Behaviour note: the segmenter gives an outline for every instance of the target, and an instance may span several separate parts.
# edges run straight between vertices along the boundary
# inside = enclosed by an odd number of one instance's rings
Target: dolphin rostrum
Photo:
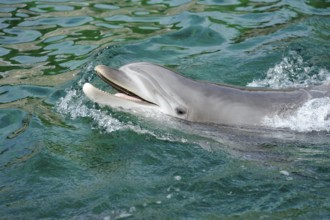
[[[158,65],[144,62],[126,64],[117,70],[103,65],[99,65],[94,68],[98,76],[121,93],[113,95],[100,90],[89,83],[85,83],[83,87],[83,91],[88,98],[97,103],[108,106],[112,108],[119,108],[125,110],[146,110],[159,111],[165,114],[188,121],[206,123],[211,123],[231,125],[242,125],[255,126],[260,124],[265,116],[270,116],[288,114],[300,107],[305,102],[313,98],[323,96],[329,96],[329,86],[321,86],[312,88],[280,90],[231,86],[193,80],[180,75],[168,69]]]

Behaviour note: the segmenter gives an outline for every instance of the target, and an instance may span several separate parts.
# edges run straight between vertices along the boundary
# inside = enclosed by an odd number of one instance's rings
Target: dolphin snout
[[[107,66],[103,65],[98,65],[96,66],[95,66],[94,70],[97,72],[103,72],[107,70],[109,68]]]

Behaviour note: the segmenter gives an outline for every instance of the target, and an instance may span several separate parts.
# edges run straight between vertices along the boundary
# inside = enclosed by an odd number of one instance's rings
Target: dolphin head
[[[149,63],[142,62],[140,63],[133,63],[125,65],[118,69],[113,69],[104,65],[99,65],[95,67],[96,74],[107,83],[120,92],[116,94],[110,94],[99,89],[88,83],[85,83],[83,87],[83,91],[88,98],[97,103],[108,106],[112,108],[118,108],[126,110],[139,110],[143,111],[150,110],[159,111],[168,115],[186,120],[189,120],[189,110],[184,97],[182,97],[183,91],[187,85],[187,83],[193,83],[193,81],[177,74],[161,66]]]

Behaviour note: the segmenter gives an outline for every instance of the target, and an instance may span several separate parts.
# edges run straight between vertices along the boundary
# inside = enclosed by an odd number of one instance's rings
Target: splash
[[[112,117],[111,114],[102,111],[93,107],[89,107],[85,104],[86,100],[82,95],[82,90],[76,90],[72,89],[67,92],[66,96],[62,98],[57,102],[56,106],[56,110],[64,115],[67,115],[73,119],[82,118],[90,118],[96,123],[98,128],[105,130],[108,134],[114,131],[119,130],[123,128],[123,124],[118,120]]]
[[[291,88],[300,88],[307,87],[313,85],[317,85],[330,80],[330,72],[323,68],[312,66],[303,60],[302,56],[299,55],[295,51],[289,52],[289,55],[283,58],[281,62],[268,70],[264,79],[257,79],[246,85],[252,87],[267,87],[276,89]]]
[[[281,62],[268,70],[264,79],[255,80],[247,85],[251,87],[268,87],[276,89],[295,88],[303,88],[315,85],[329,83],[330,79],[330,72],[323,68],[318,68],[314,66],[310,66],[304,59],[294,51],[289,53],[289,56],[283,58]],[[263,124],[270,127],[279,128],[288,128],[292,130],[300,132],[323,131],[330,131],[330,97],[323,97],[321,98],[316,98],[309,100],[294,112],[290,115],[277,115],[264,118]]]
[[[178,138],[170,133],[163,131],[164,127],[159,129],[155,128],[152,130],[143,128],[139,125],[128,122],[124,123],[117,119],[112,116],[111,113],[101,109],[98,109],[94,106],[89,106],[89,102],[81,90],[71,89],[67,91],[66,96],[61,98],[56,104],[55,108],[57,112],[68,116],[74,120],[78,118],[87,118],[91,119],[94,123],[94,128],[101,131],[106,133],[110,133],[121,130],[131,130],[138,134],[145,135],[149,135],[157,139],[166,141],[186,143],[188,141],[183,138]],[[149,111],[145,118],[150,118],[164,122],[161,125],[170,124],[170,120],[161,115],[150,112]],[[78,82],[79,86],[83,82]]]
[[[321,98],[312,99],[308,101],[295,112],[289,116],[278,116],[278,115],[271,117],[267,117],[263,120],[265,125],[277,128],[289,128],[296,131],[301,132],[321,131],[325,131],[330,132],[330,98],[325,97]]]

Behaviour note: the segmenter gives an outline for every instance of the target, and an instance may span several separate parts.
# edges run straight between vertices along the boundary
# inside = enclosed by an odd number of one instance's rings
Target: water
[[[116,67],[135,61],[149,61],[163,65],[193,79],[247,86],[257,86],[283,89],[290,87],[302,88],[329,83],[330,2],[326,1],[217,1],[213,0],[195,1],[97,1],[57,1],[1,0],[0,5],[0,215],[2,219],[33,219],[37,218],[60,219],[174,219],[178,218],[207,219],[286,219],[328,219],[330,215],[329,120],[330,99],[326,98],[312,99],[291,115],[266,118],[260,128],[238,128],[190,123],[176,120],[160,114],[136,115],[99,107],[86,99],[80,89],[84,82],[91,82],[98,87],[110,90],[93,72],[94,65],[104,64]]]

